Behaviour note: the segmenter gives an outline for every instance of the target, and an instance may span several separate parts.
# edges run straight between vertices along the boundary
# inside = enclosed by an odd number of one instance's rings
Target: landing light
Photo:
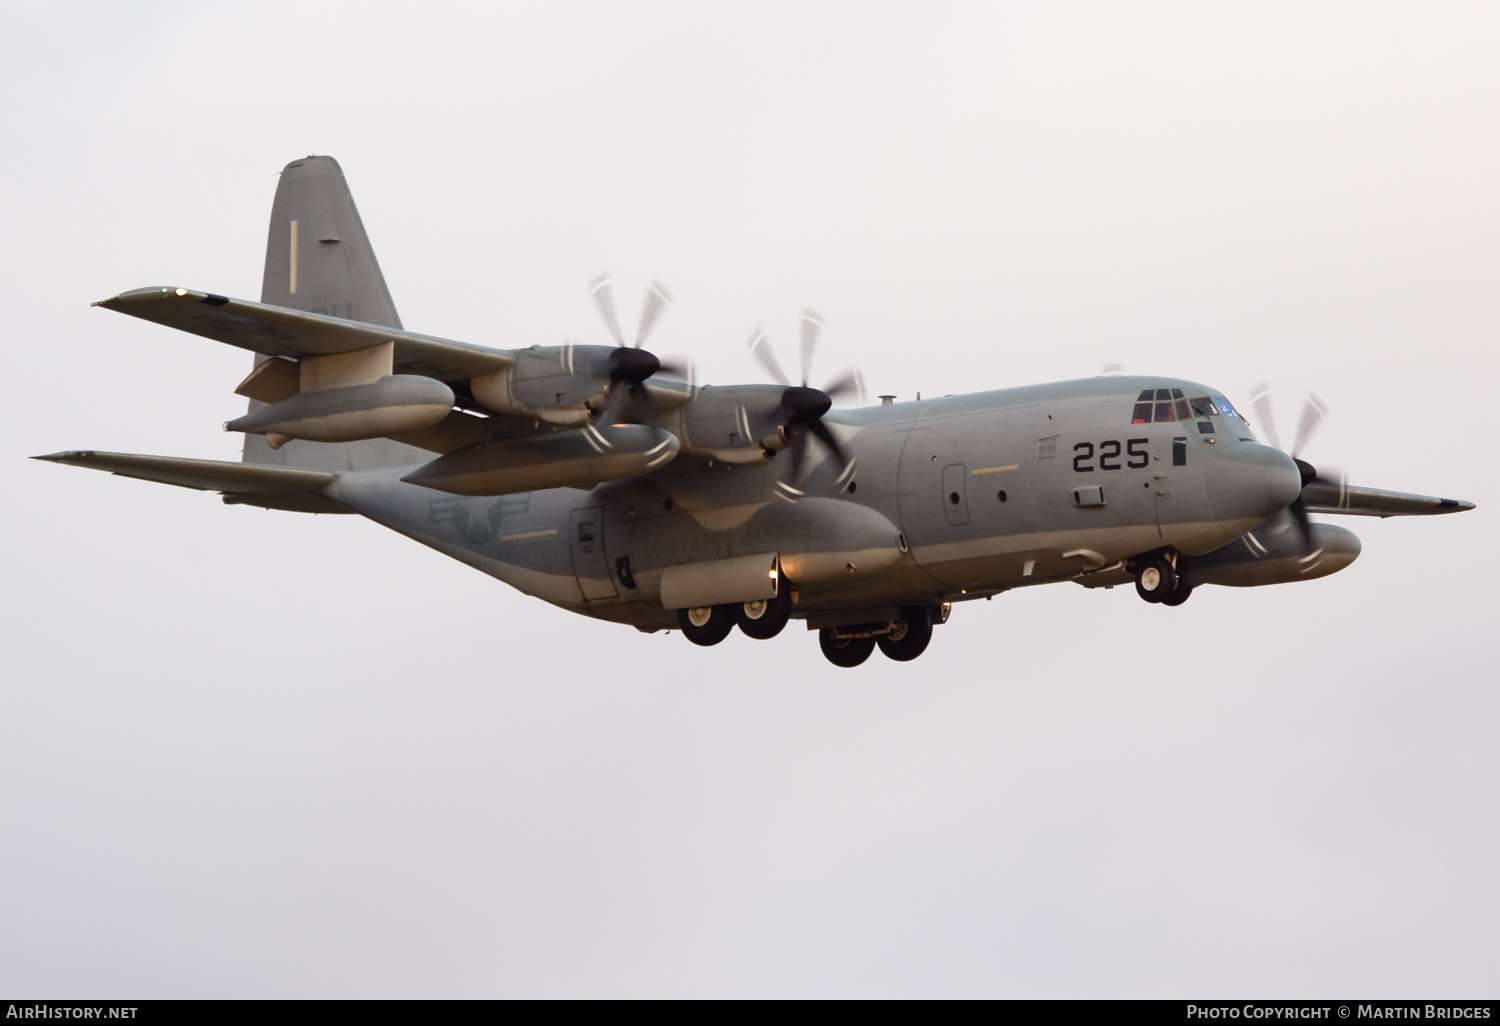
[[[175,290],[176,295],[180,297],[186,296],[188,294],[188,290],[180,287]]]

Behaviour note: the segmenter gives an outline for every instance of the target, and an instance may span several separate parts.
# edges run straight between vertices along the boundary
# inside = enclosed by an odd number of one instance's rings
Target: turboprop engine
[[[691,403],[683,407],[667,424],[681,438],[684,452],[734,465],[757,465],[766,463],[776,452],[787,447],[788,443],[783,427],[787,418],[782,410],[783,386],[701,386]]]
[[[597,416],[607,424],[617,423],[623,416],[654,423],[662,410],[675,408],[691,399],[692,389],[677,390],[647,385],[647,379],[661,370],[681,374],[682,370],[664,364],[642,345],[671,297],[659,282],[653,282],[647,291],[634,341],[627,345],[617,319],[607,275],[601,274],[591,281],[591,295],[616,345],[612,347],[593,345],[535,346],[517,352],[512,364],[470,381],[473,398],[496,412],[529,417],[557,425],[583,427]]]
[[[470,386],[475,399],[490,409],[503,414],[528,417],[558,425],[581,426],[589,421],[592,409],[602,407],[611,381],[609,362],[613,349],[606,346],[534,346],[517,352],[515,363],[471,381]]]
[[[413,375],[386,375],[368,383],[322,388],[303,392],[261,408],[225,424],[224,430],[264,435],[273,450],[293,438],[323,442],[346,442],[387,436],[431,426],[446,417],[454,405],[455,395],[449,386],[432,378]]]

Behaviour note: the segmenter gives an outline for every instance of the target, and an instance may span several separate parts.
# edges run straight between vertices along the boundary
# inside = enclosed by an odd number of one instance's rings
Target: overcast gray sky
[[[0,247],[9,389],[0,436],[3,680],[0,695],[0,993],[48,996],[974,995],[1007,996],[1494,996],[1500,983],[1500,703],[1495,666],[1497,447],[1490,433],[1500,320],[1500,6],[1482,3],[1024,4],[55,4],[11,1],[0,38]],[[607,266],[626,311],[654,276],[678,297],[652,341],[658,352],[691,354],[709,383],[762,379],[743,343],[758,322],[789,356],[803,304],[828,318],[815,378],[857,360],[874,393],[956,392],[1097,374],[1104,361],[1210,383],[1244,405],[1254,382],[1273,381],[1286,437],[1309,389],[1335,411],[1306,454],[1368,485],[1469,498],[1477,512],[1428,520],[1345,520],[1366,546],[1353,567],[1324,581],[1249,590],[1205,588],[1175,611],[1063,583],[959,607],[920,662],[833,669],[808,631],[707,649],[561,613],[364,521],[222,507],[215,497],[23,460],[69,447],[234,459],[245,353],[87,306],[127,288],[169,282],[257,299],[276,172],[311,151],[341,160],[407,327],[499,347],[604,340],[585,282]]]

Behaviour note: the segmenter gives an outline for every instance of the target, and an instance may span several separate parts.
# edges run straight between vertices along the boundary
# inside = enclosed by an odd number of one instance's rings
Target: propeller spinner
[[[653,281],[647,291],[633,342],[627,346],[617,318],[608,274],[601,272],[590,281],[591,296],[616,345],[608,360],[607,369],[609,377],[608,400],[599,418],[606,424],[621,422],[629,405],[645,423],[656,425],[660,415],[658,404],[645,386],[646,380],[661,371],[680,377],[691,377],[691,370],[674,363],[664,363],[642,345],[672,297],[660,281]]]
[[[857,369],[852,369],[822,389],[810,387],[808,383],[812,361],[823,324],[823,318],[814,311],[804,310],[801,328],[801,385],[792,385],[781,368],[762,330],[757,328],[749,342],[750,351],[777,382],[785,387],[780,400],[781,431],[792,453],[790,477],[777,486],[787,498],[800,498],[806,473],[811,439],[817,438],[840,463],[841,471],[838,480],[841,486],[855,471],[854,460],[848,456],[822,418],[832,406],[835,398],[848,394],[864,395],[863,381]]]

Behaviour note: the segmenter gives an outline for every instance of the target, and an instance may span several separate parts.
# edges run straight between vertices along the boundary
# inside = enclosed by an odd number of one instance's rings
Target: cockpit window
[[[1246,420],[1225,397],[1219,396],[1201,396],[1188,400],[1180,388],[1154,388],[1141,391],[1133,407],[1131,423],[1136,424],[1201,421],[1220,416]],[[1200,423],[1200,432],[1210,433],[1212,424]]]
[[[1245,419],[1232,405],[1226,398],[1220,397],[1213,397],[1213,401],[1222,415],[1236,417],[1244,421]]]
[[[1131,421],[1133,424],[1162,423],[1190,419],[1188,408],[1181,389],[1174,388],[1142,389],[1133,408]]]

